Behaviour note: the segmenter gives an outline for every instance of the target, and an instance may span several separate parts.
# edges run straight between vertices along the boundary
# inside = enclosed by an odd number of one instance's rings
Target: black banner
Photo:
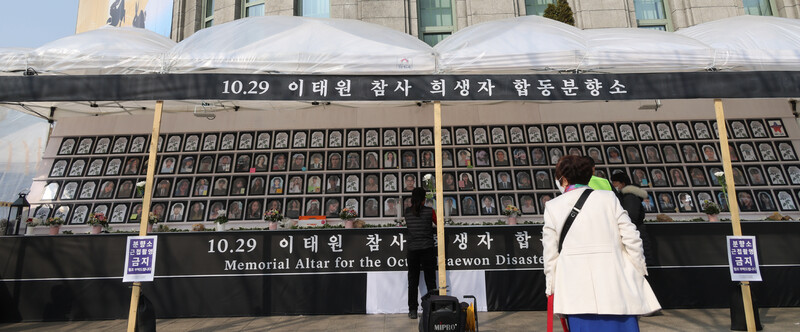
[[[677,73],[621,74],[480,75],[368,76],[324,75],[199,74],[94,75],[80,76],[0,76],[0,101],[9,102],[60,101],[184,100],[189,99],[212,100],[368,101],[418,101],[527,100],[628,100],[651,99],[732,98],[760,98],[793,97],[800,95],[800,72],[699,72]]]

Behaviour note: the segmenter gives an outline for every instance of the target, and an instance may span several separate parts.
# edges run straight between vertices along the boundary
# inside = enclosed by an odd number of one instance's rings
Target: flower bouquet
[[[358,215],[357,211],[349,207],[345,207],[340,211],[339,216],[341,219],[345,221],[345,228],[353,228],[354,224],[353,223],[354,220]]]
[[[104,214],[100,212],[96,212],[88,217],[87,223],[92,226],[92,234],[99,234],[103,228],[108,228],[108,220]]]
[[[148,224],[152,225],[156,224],[160,222],[160,220],[159,216],[152,212],[150,212],[148,216]]]
[[[708,200],[703,200],[701,204],[701,206],[702,212],[708,215],[709,221],[718,221],[718,217],[717,216],[720,212],[720,206],[712,201]]]
[[[58,217],[51,217],[46,220],[44,224],[47,226],[60,226],[65,223],[64,222],[62,218]]]
[[[272,209],[267,211],[264,213],[264,220],[268,222],[269,222],[269,229],[272,230],[276,230],[279,222],[282,222],[284,218],[280,211],[276,209]]]
[[[26,235],[33,235],[34,229],[35,227],[39,225],[39,223],[40,219],[36,218],[27,218],[26,223]]]
[[[517,207],[513,205],[509,204],[503,209],[502,214],[508,216],[508,224],[511,225],[517,225],[516,220],[519,215],[521,215],[521,212],[518,207]]]
[[[218,211],[218,215],[216,219],[215,218],[214,223],[219,224],[224,224],[228,222],[227,211],[223,209],[219,210]]]
[[[146,181],[141,181],[136,183],[136,192],[139,197],[143,196],[145,185],[146,187]]]

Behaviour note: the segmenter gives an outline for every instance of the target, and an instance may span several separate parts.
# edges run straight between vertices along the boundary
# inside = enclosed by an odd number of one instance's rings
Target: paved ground
[[[405,314],[387,315],[294,316],[211,318],[175,319],[157,319],[157,330],[162,332],[169,331],[365,331],[417,331],[417,321],[409,319]],[[640,327],[643,332],[678,331],[688,332],[693,331],[730,331],[730,318],[729,309],[685,309],[681,310],[664,310],[662,315],[640,318]],[[546,312],[536,311],[479,313],[479,330],[485,332],[530,331],[544,331],[546,327]],[[0,331],[115,331],[126,331],[127,320],[110,320],[103,321],[57,322],[40,322],[5,324],[0,324]],[[800,331],[800,307],[792,308],[762,308],[759,313],[762,324],[766,332]]]

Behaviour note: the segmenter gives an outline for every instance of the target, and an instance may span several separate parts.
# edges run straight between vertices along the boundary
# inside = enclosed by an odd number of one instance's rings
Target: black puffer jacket
[[[411,208],[406,208],[404,216],[407,224],[408,232],[408,250],[420,250],[435,247],[434,236],[435,231],[433,227],[434,213],[433,209],[422,205],[419,217],[415,216]]]
[[[647,192],[639,187],[631,185],[627,185],[618,192],[618,197],[623,208],[627,211],[632,222],[639,228],[643,223],[645,212],[642,202],[647,196]]]

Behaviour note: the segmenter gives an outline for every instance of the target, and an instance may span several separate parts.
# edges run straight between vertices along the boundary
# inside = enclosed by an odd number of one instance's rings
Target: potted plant
[[[96,212],[89,216],[87,223],[92,226],[91,234],[100,234],[103,229],[108,227],[108,220],[102,212]]]
[[[224,231],[225,229],[225,224],[228,222],[227,211],[223,209],[222,209],[218,211],[218,215],[214,222],[216,225],[216,230],[219,231]]]
[[[41,220],[37,218],[27,218],[26,223],[26,230],[25,235],[33,235],[35,227],[38,226]]]
[[[61,225],[65,222],[59,217],[50,217],[52,218],[48,218],[45,222],[45,225],[50,227],[49,231],[49,235],[58,235]]]
[[[344,207],[340,212],[339,216],[341,219],[345,221],[345,228],[353,228],[353,222],[356,217],[358,217],[358,212],[353,209],[349,207]]]
[[[517,223],[517,217],[522,214],[518,207],[514,206],[515,205],[507,204],[502,213],[508,217],[507,225],[516,225]]]
[[[719,205],[709,200],[704,200],[701,205],[701,206],[703,213],[707,214],[709,222],[710,221],[719,221],[718,216],[719,212],[720,214],[720,209]]]
[[[264,213],[264,220],[268,222],[269,222],[269,229],[272,230],[276,230],[278,225],[278,222],[282,221],[284,218],[280,212],[276,209],[272,209],[267,211]]]
[[[159,216],[152,212],[151,211],[148,215],[148,220],[147,233],[151,233],[155,224],[159,224],[160,220]]]

